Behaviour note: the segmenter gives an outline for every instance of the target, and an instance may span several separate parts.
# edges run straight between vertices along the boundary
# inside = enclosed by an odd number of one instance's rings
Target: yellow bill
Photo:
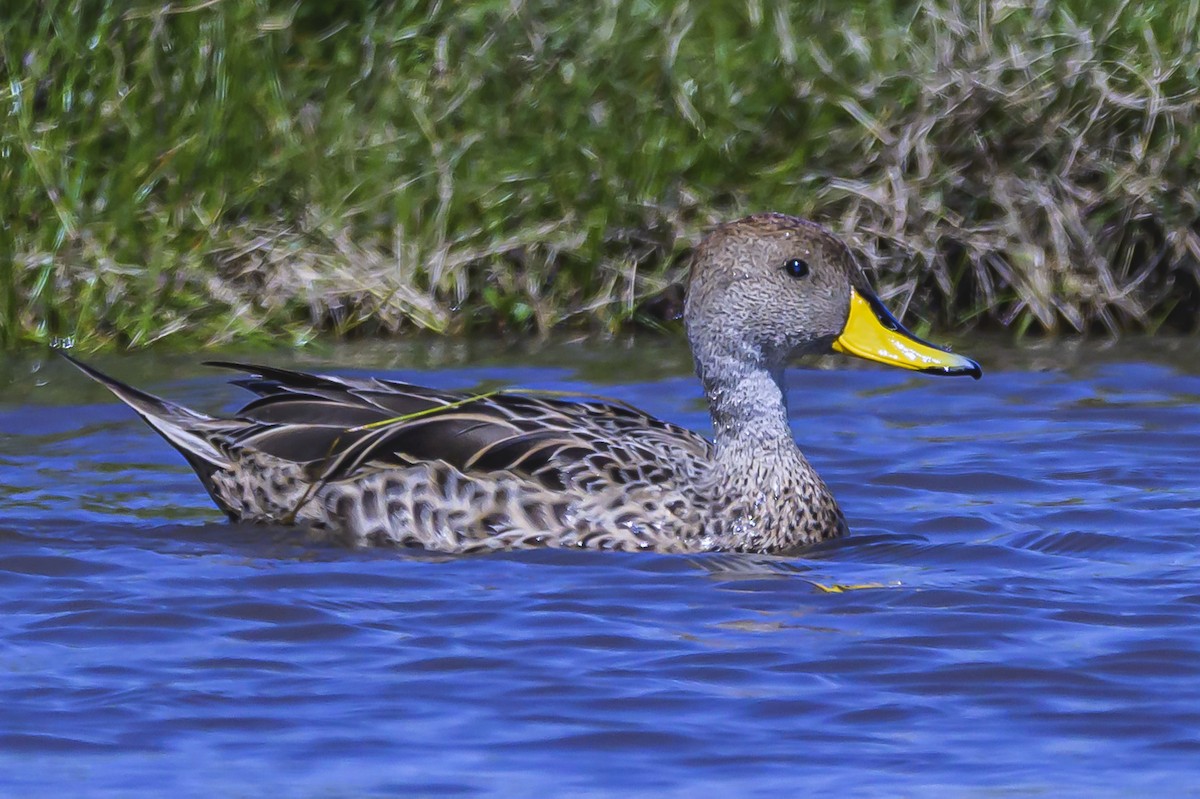
[[[919,339],[905,329],[873,294],[865,296],[852,288],[849,317],[843,330],[833,344],[834,350],[866,359],[907,369],[943,375],[969,375],[979,380],[983,371],[975,361]]]

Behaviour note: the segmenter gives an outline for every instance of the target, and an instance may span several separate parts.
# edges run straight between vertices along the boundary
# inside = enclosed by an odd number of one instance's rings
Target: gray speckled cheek
[[[687,301],[688,328],[694,344],[720,348],[727,346],[708,340],[722,331],[736,331],[749,342],[771,361],[781,361],[795,349],[821,351],[843,329],[849,310],[849,284],[858,269],[845,245],[820,227],[808,226],[798,229],[733,231],[708,244],[708,251],[698,251]],[[782,267],[791,257],[804,259],[810,266],[809,275],[799,278],[788,276]]]

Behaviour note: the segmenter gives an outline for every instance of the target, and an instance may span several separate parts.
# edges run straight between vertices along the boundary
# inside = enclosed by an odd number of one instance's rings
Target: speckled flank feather
[[[834,498],[792,441],[782,382],[785,360],[794,353],[825,352],[846,323],[850,287],[866,284],[845,247],[834,235],[807,221],[766,213],[719,227],[696,250],[685,314],[688,333],[714,421],[715,442],[616,402],[506,392],[480,398],[386,380],[337,378],[260,366],[220,364],[249,374],[235,382],[258,395],[231,419],[214,419],[165,402],[79,365],[129,404],[189,459],[217,504],[233,519],[301,525],[324,537],[355,545],[416,546],[453,553],[550,546],[677,552],[724,550],[781,552],[844,533],[847,527]],[[792,258],[803,258],[812,271],[801,282],[784,274],[779,265]]]

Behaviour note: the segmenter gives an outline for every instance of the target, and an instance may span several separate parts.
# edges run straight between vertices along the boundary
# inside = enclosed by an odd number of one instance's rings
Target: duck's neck
[[[834,498],[795,444],[788,421],[783,362],[769,363],[745,353],[701,347],[704,357],[696,362],[709,404],[715,432],[715,456],[711,471],[697,486],[711,514],[705,524],[707,548],[752,551],[788,551],[805,544],[845,533],[845,521]]]
[[[697,371],[705,390],[713,423],[718,463],[736,461],[747,457],[790,460],[801,455],[792,438],[787,413],[783,363],[767,363],[746,353],[715,351],[698,364]]]

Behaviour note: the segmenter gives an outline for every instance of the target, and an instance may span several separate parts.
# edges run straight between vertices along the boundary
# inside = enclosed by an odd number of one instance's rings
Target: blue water
[[[876,368],[793,369],[790,405],[796,437],[841,501],[854,535],[799,558],[540,552],[457,558],[412,552],[358,551],[308,544],[290,531],[225,524],[181,459],[124,408],[63,363],[30,359],[0,365],[0,796],[527,796],[774,797],[822,792],[836,797],[1200,796],[1200,347],[1159,339],[1106,349],[1091,345],[977,350],[986,372],[984,381],[936,379]],[[657,342],[637,347],[565,345],[517,355],[450,347],[440,351],[335,350],[304,357],[446,386],[513,384],[608,394],[703,431],[709,424],[681,346]],[[233,407],[241,397],[216,374],[177,358],[142,354],[98,359],[98,366],[166,395],[210,410]]]

